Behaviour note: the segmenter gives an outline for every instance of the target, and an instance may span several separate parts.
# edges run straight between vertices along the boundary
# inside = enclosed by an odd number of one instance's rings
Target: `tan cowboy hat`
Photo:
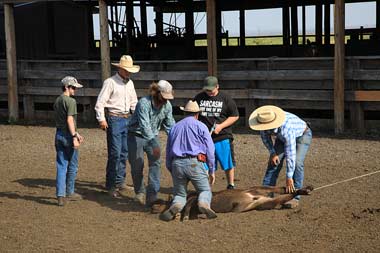
[[[194,113],[200,112],[200,109],[197,102],[195,101],[189,100],[187,104],[183,107],[181,106],[180,108],[182,111]]]
[[[249,125],[251,129],[256,130],[266,130],[273,129],[277,128],[281,126],[285,120],[285,113],[281,108],[274,106],[270,105],[266,105],[258,108],[254,111],[251,114],[249,118]]]
[[[131,73],[136,73],[140,71],[140,66],[138,65],[133,65],[133,60],[131,56],[127,55],[123,55],[122,57],[121,55],[120,62],[118,63],[110,63],[113,65],[119,68],[121,68],[126,70]]]

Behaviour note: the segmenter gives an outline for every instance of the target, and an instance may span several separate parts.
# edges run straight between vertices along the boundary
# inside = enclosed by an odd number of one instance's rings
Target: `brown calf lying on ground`
[[[264,210],[273,209],[277,206],[281,205],[291,200],[298,195],[309,195],[313,188],[311,185],[298,190],[292,194],[286,194],[285,187],[255,186],[248,189],[242,190],[238,189],[228,190],[224,190],[214,193],[212,198],[211,207],[216,213],[239,212],[244,212],[254,210]],[[196,193],[188,194],[187,202],[181,213],[182,220],[187,220],[190,218],[195,218],[199,215],[198,204],[198,196]],[[279,194],[279,195],[273,198],[267,196],[272,193]]]

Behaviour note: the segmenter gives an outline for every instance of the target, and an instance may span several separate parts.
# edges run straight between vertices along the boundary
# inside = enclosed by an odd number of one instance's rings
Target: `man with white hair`
[[[149,95],[141,98],[137,104],[135,112],[131,118],[128,135],[129,161],[131,168],[135,194],[135,200],[142,204],[150,206],[157,200],[157,195],[160,188],[160,156],[161,150],[159,140],[159,131],[162,126],[167,134],[175,123],[172,113],[172,106],[169,100],[174,98],[171,84],[165,80],[160,80],[158,83],[154,82],[150,85],[149,91]],[[149,172],[147,189],[145,189],[143,177],[144,159],[144,151],[147,155],[149,166]]]
[[[284,111],[280,108],[272,105],[268,105],[257,108],[250,116],[249,121],[249,125],[251,129],[259,131],[263,142],[270,154],[268,165],[263,181],[263,186],[275,186],[278,176],[283,164],[286,159],[286,193],[294,193],[297,189],[301,189],[303,185],[304,173],[304,160],[312,140],[312,132],[307,123],[294,114]],[[300,196],[296,196],[294,199],[282,205],[287,208],[293,208],[298,207]],[[272,136],[275,136],[275,143],[273,146]]]
[[[131,56],[127,55],[123,55],[120,59],[119,63],[111,63],[118,68],[118,72],[113,76],[105,80],[102,88],[99,94],[95,108],[96,113],[96,117],[99,123],[100,128],[107,131],[107,143],[108,157],[106,171],[106,188],[110,196],[115,197],[120,197],[119,191],[126,188],[125,182],[126,174],[126,161],[128,157],[128,147],[127,142],[129,121],[131,115],[134,111],[137,103],[137,97],[133,82],[130,78],[130,74],[139,72],[141,66],[134,65]]]

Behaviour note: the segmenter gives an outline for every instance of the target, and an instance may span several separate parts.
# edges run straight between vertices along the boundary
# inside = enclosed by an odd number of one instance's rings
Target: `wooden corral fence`
[[[334,129],[333,74],[333,58],[268,58],[264,59],[231,59],[218,61],[218,76],[221,88],[231,94],[237,103],[242,116],[240,124],[247,124],[248,116],[256,107],[267,104],[272,104],[294,112],[314,123],[316,127]],[[67,75],[74,75],[86,87],[77,91],[77,100],[79,105],[80,119],[88,122],[95,121],[94,106],[99,92],[102,85],[100,61],[30,61],[18,60],[18,86],[20,117],[30,121],[39,120],[53,120],[53,114],[52,105],[56,97],[62,92],[60,86],[60,79]],[[346,125],[361,132],[378,125],[380,112],[380,57],[346,57],[345,92]],[[139,97],[147,93],[148,86],[154,80],[165,79],[170,81],[174,86],[175,94],[174,106],[182,105],[189,99],[194,97],[201,89],[204,79],[207,75],[207,60],[197,61],[146,61],[136,62],[142,67],[140,72],[132,76]],[[7,106],[6,63],[3,59],[0,63],[0,116],[7,117]]]

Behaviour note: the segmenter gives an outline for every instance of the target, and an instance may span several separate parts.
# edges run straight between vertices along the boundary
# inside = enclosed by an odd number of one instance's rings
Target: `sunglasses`
[[[68,87],[74,90],[76,90],[76,87],[72,86],[70,86]]]

